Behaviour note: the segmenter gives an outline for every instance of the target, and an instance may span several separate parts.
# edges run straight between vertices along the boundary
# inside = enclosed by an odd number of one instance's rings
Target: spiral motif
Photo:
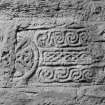
[[[50,69],[52,70],[48,69],[40,69],[38,74],[39,78],[38,76],[40,82],[46,82],[44,83],[54,82],[55,78],[54,77],[55,72],[54,74],[54,70]]]
[[[76,32],[70,31],[66,33],[66,38],[68,45],[75,44],[77,44],[79,40],[78,34]]]
[[[93,80],[92,79],[93,74],[92,71],[91,71],[87,69],[83,70],[83,72],[84,80],[89,81]]]
[[[88,33],[89,32],[83,31],[79,33],[79,35],[81,43],[86,43],[89,39]]]
[[[67,69],[62,70],[64,69],[59,69],[57,73],[56,74],[56,80],[59,82],[66,82],[70,80],[69,75],[70,77],[70,71],[71,70]]]
[[[71,70],[70,74],[71,72],[70,76],[71,74],[71,79],[75,82],[81,82],[79,81],[83,80],[83,78],[81,70],[77,69],[72,69],[74,70]]]
[[[65,38],[63,32],[61,32],[57,31],[59,32],[54,32],[55,39],[55,43],[58,45],[60,45],[64,44],[65,40]]]

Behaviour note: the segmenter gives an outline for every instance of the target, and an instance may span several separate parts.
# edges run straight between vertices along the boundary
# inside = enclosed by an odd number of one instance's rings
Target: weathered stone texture
[[[105,0],[0,0],[0,105],[105,105]]]

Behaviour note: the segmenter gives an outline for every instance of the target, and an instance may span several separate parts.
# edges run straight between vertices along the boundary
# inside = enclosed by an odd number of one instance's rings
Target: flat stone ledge
[[[20,105],[37,105],[42,104],[40,105],[47,104],[52,104],[50,105],[54,104],[61,105],[66,104],[70,105],[68,104],[72,104],[74,105],[76,102],[75,97],[76,99],[76,90],[75,88],[71,88],[67,87],[66,88],[60,87],[54,87],[56,88],[50,87],[51,88],[45,87],[36,87],[32,88],[9,88],[3,89],[5,88],[0,89],[0,105],[15,105],[13,104]]]

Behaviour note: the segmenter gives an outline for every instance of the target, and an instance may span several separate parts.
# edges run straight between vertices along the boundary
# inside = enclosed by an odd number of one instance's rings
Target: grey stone
[[[103,0],[0,0],[0,105],[105,105],[105,1]]]

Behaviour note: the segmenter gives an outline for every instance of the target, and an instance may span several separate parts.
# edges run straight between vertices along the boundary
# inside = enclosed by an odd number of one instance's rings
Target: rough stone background
[[[105,0],[0,0],[0,105],[105,105]]]

